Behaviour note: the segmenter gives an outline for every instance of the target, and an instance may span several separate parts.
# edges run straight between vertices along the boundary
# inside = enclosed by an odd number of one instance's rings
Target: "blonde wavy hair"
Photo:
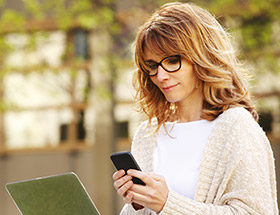
[[[203,96],[203,109],[201,118],[209,120],[213,120],[223,112],[233,106],[241,106],[248,110],[257,122],[258,116],[249,94],[248,89],[248,83],[244,75],[244,71],[238,61],[234,50],[229,39],[229,35],[209,12],[191,3],[181,3],[177,2],[165,4],[155,12],[151,17],[140,29],[134,42],[135,52],[135,60],[137,67],[134,78],[134,85],[136,89],[136,100],[140,106],[140,110],[147,114],[150,123],[152,118],[156,117],[158,124],[158,128],[167,121],[174,118],[176,114],[176,104],[172,104],[167,101],[160,90],[142,70],[144,63],[146,49],[158,55],[170,56],[179,54],[185,59],[192,63],[194,72],[199,81]]]

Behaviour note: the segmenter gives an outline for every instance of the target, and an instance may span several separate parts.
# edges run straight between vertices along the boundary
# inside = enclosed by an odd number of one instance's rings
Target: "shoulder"
[[[150,123],[148,120],[142,122],[138,127],[135,133],[134,138],[137,137],[141,136],[143,137],[152,135],[157,127],[157,122],[156,118],[153,118]]]
[[[228,162],[233,161],[243,160],[244,166],[248,165],[252,160],[256,160],[263,159],[267,158],[267,161],[273,160],[273,156],[270,145],[269,141],[262,129],[254,119],[250,112],[243,108],[238,107],[236,108],[232,108],[226,111],[220,115],[216,124],[212,131],[211,135],[209,138],[209,143],[207,146],[207,159],[209,159],[209,156],[213,157],[217,157],[219,160]]]
[[[146,146],[147,145],[151,145],[150,143],[154,141],[155,133],[157,126],[157,121],[156,119],[152,119],[151,123],[147,120],[141,123],[138,127],[136,131],[132,142],[132,150],[134,151],[133,149],[137,149],[140,147]]]
[[[223,112],[219,117],[220,118],[222,118],[224,120],[237,121],[244,120],[255,121],[253,117],[249,111],[242,107],[233,107]]]
[[[235,107],[229,109],[225,111],[219,116],[216,124],[212,132],[212,139],[219,140],[217,141],[227,143],[231,142],[231,145],[240,146],[245,144],[242,143],[249,142],[256,144],[259,142],[261,144],[264,142],[269,142],[263,130],[253,117],[250,112],[245,109],[241,107]]]
[[[235,107],[227,110],[219,116],[219,124],[218,128],[215,133],[215,136],[221,135],[229,141],[234,145],[240,147],[245,147],[246,145],[249,147],[257,147],[258,144],[260,148],[265,147],[263,144],[267,145],[269,142],[264,131],[260,126],[255,120],[249,111],[241,107]]]
[[[218,118],[219,124],[223,127],[227,128],[228,132],[229,131],[233,129],[243,129],[247,130],[248,129],[252,129],[262,131],[261,127],[259,125],[255,120],[249,111],[242,107],[233,107],[223,112]]]

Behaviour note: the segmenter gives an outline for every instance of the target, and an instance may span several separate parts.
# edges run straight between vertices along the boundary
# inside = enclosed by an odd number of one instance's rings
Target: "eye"
[[[177,64],[179,62],[179,58],[177,57],[169,57],[171,58],[167,58],[165,61],[165,63],[170,64]]]
[[[151,61],[146,61],[145,64],[145,66],[148,68],[146,69],[153,70],[157,69],[158,65],[156,62]]]

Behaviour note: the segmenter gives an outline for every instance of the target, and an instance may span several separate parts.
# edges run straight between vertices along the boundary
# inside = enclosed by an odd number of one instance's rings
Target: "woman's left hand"
[[[131,187],[128,191],[128,194],[126,198],[130,198],[131,199],[126,199],[126,201],[136,203],[152,210],[158,213],[161,211],[165,204],[166,203],[169,191],[165,180],[162,176],[144,173],[144,172],[131,169],[126,173],[130,176],[133,176],[138,178],[142,180],[146,185],[146,186],[134,184]]]

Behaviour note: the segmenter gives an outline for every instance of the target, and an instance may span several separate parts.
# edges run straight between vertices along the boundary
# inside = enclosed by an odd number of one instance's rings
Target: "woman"
[[[269,142],[264,133],[257,123],[258,116],[248,93],[247,83],[242,75],[243,71],[238,63],[227,34],[215,19],[206,11],[192,4],[172,3],[163,6],[143,25],[138,34],[135,43],[135,60],[138,67],[136,74],[136,82],[137,98],[142,109],[150,119],[138,128],[132,144],[132,152],[143,171],[129,170],[127,176],[122,169],[113,174],[114,186],[126,203],[121,214],[197,214],[201,215],[216,214],[278,214],[276,198],[276,186],[274,161]],[[139,177],[147,186],[132,184],[131,177]]]

